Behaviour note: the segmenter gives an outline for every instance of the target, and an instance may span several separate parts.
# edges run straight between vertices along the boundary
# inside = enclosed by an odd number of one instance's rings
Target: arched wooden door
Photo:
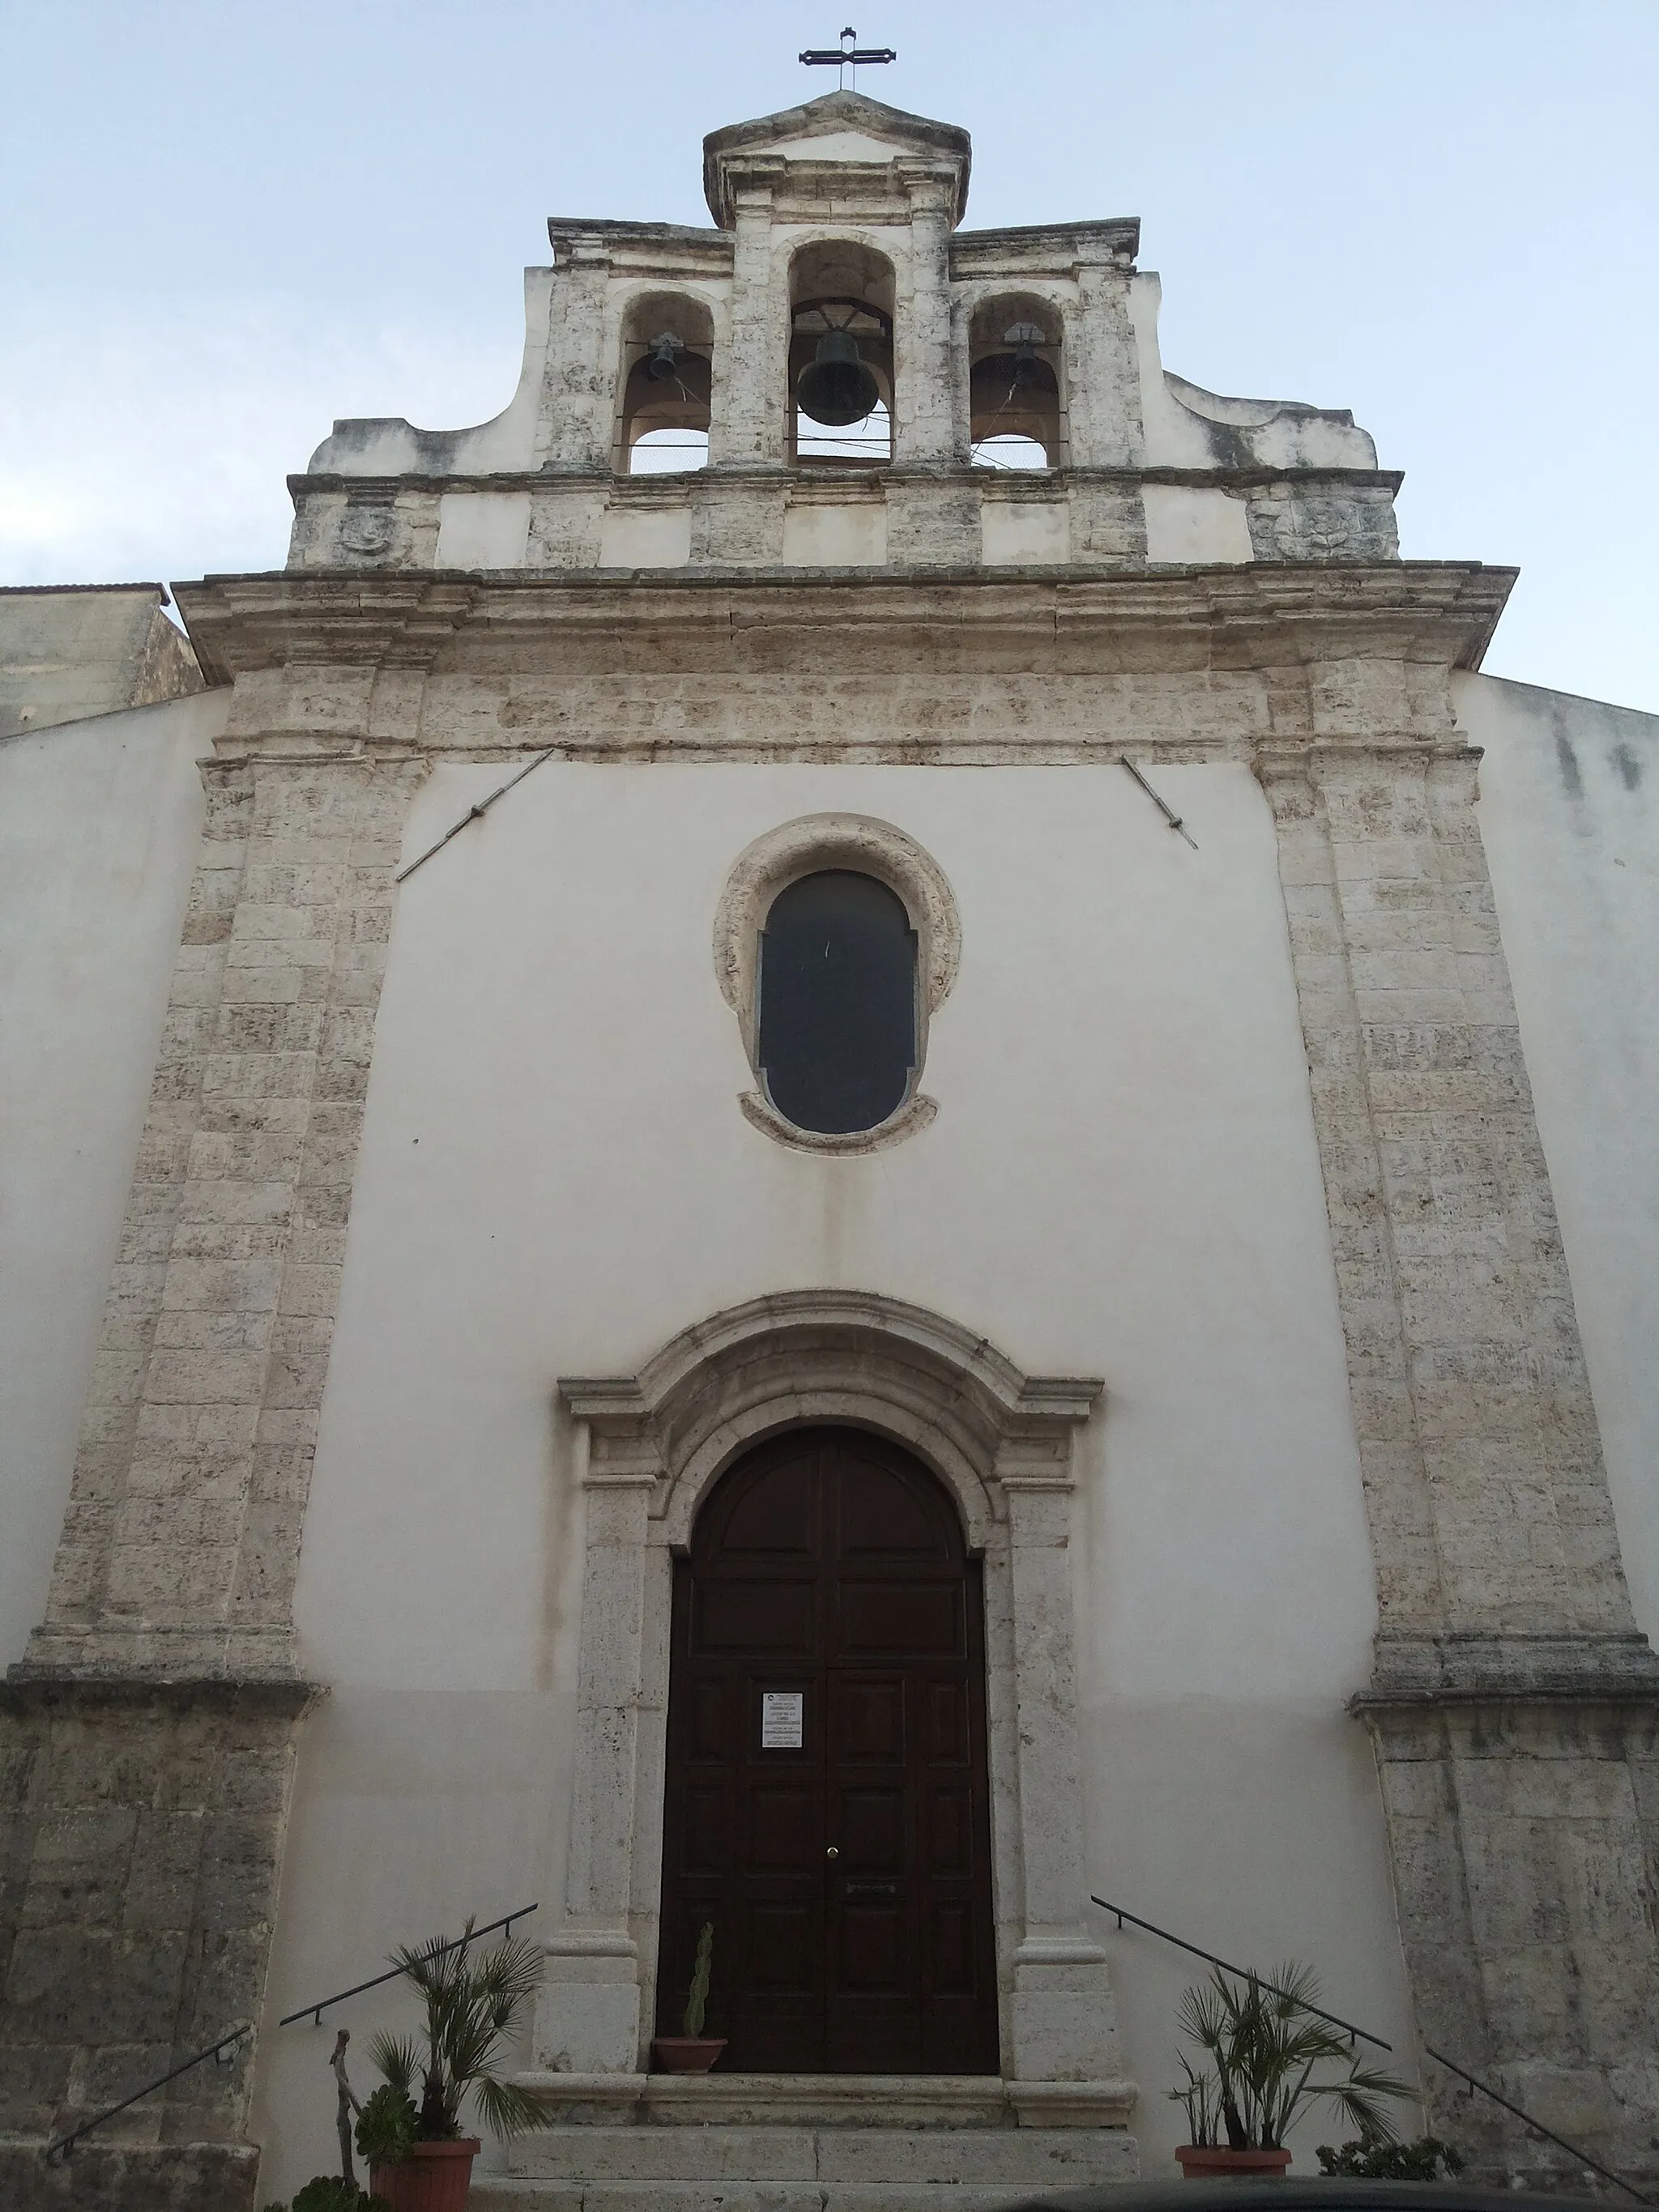
[[[699,1512],[690,1558],[676,1563],[657,2033],[679,2034],[699,1928],[714,1925],[713,1987],[704,2033],[728,2039],[722,2066],[738,2070],[996,2074],[1000,2058],[990,1868],[981,1583],[951,1501],[932,1474],[901,1449],[856,1429],[822,1427],[788,1431],[746,1455],[723,1476]]]

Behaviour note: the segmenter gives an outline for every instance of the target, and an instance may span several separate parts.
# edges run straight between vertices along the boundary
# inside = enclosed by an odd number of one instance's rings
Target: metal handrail
[[[1352,2039],[1361,2039],[1388,2051],[1395,2046],[1368,2031],[1294,1996],[1249,1969],[1233,1965],[1212,1953],[1091,1893],[1091,1902],[1115,1917],[1120,1928],[1127,1922],[1273,1995],[1288,1997],[1302,2009],[1342,2029]],[[1424,2054],[1520,2120],[1528,2130],[1564,2150],[1574,2159],[1645,2206],[1656,2203],[1628,2180],[1553,2130],[1447,2056],[1425,2043],[1421,2045]]]
[[[322,2011],[348,1998],[401,1977],[406,1970],[400,1966],[312,2004],[307,2004],[279,2020],[277,2026],[286,2026],[310,2016],[315,2025],[320,2025]],[[453,1949],[462,1948],[499,1928],[509,1932],[513,1923],[539,1910],[538,1903],[517,1910],[450,1942],[434,1948],[428,1955],[436,1958]]]
[[[49,2165],[60,2153],[65,2161],[73,2154],[74,2146],[82,2137],[208,2058],[218,2059],[220,2053],[239,2043],[252,2032],[252,2023],[243,2023],[164,2075],[46,2146],[43,2160]]]
[[[74,2146],[84,2136],[209,2058],[225,2063],[219,2057],[252,2033],[252,2023],[244,2022],[172,2069],[47,2145],[42,2156],[48,2165],[60,2154],[65,2160],[73,2154]],[[401,1977],[407,1970],[397,1967],[286,2015],[277,2024],[282,2027],[308,2017],[320,2025],[322,2012],[336,2003]],[[434,1957],[465,1946],[499,1928],[510,1933],[513,1923],[538,1911],[539,1905],[532,1904],[469,1931],[460,1937],[435,1947],[428,1955]]]
[[[1259,1987],[1295,2003],[1298,2008],[1340,2028],[1352,2039],[1363,2039],[1383,2050],[1392,2051],[1394,2045],[1364,2029],[1285,1991],[1247,1968],[1234,1966],[1216,1955],[1092,1894],[1090,1901],[1115,1915],[1121,1929],[1126,1921]]]

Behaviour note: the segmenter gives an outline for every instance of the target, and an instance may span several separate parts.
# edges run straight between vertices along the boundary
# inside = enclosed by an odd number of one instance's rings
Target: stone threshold
[[[718,2073],[697,2075],[527,2071],[515,2075],[515,2083],[543,2104],[550,2123],[632,2126],[656,2124],[820,2125],[870,2128],[1126,2127],[1139,2094],[1135,2084],[1120,2080],[1085,2082],[1033,2082],[982,2076]]]

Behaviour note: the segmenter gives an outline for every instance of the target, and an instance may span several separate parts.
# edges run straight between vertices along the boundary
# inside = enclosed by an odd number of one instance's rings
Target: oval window
[[[853,1133],[878,1127],[903,1103],[915,1067],[917,941],[903,903],[884,882],[853,871],[824,871],[799,879],[777,895],[760,935],[757,1061],[776,1112],[802,1129],[824,1134]]]

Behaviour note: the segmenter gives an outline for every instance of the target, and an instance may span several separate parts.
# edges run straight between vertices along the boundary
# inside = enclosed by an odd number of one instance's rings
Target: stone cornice
[[[1139,248],[1140,219],[1130,217],[1037,226],[1019,226],[975,231],[957,231],[951,240],[951,274],[956,281],[999,280],[1014,274],[1070,274],[1079,266],[1114,263],[1125,267],[1132,265]]]
[[[775,164],[780,175],[789,170],[832,171],[843,185],[881,179],[889,164],[872,161],[814,161],[810,149],[812,138],[840,131],[862,133],[892,147],[892,160],[934,161],[947,167],[954,190],[953,219],[959,222],[966,204],[971,157],[969,135],[960,127],[900,110],[854,92],[841,90],[769,115],[731,125],[708,134],[704,140],[704,191],[709,210],[723,229],[735,222],[735,200],[747,172]],[[789,149],[787,161],[773,150],[781,146]]]
[[[358,668],[428,668],[440,653],[463,667],[468,642],[580,647],[587,671],[614,660],[617,673],[676,672],[693,641],[702,670],[777,668],[781,645],[816,670],[890,671],[895,650],[914,653],[924,640],[931,665],[959,672],[1087,676],[1132,650],[1146,666],[1216,672],[1374,657],[1476,669],[1516,573],[1470,562],[1276,564],[1127,572],[1103,568],[695,569],[470,573],[341,569],[217,576],[174,588],[210,683],[295,662]]]
[[[474,578],[430,572],[365,570],[329,573],[336,588],[316,595],[262,588],[301,580],[281,575],[215,577],[179,588],[179,604],[187,625],[199,622],[202,636],[191,638],[209,685],[224,685],[248,671],[301,661],[328,665],[423,667],[471,611],[479,588]],[[338,589],[347,573],[355,589]]]
[[[1071,468],[1014,472],[953,465],[922,469],[896,465],[863,472],[782,463],[762,465],[724,464],[710,468],[641,477],[620,477],[609,468],[457,474],[401,473],[379,476],[333,472],[290,473],[285,482],[292,497],[344,493],[363,505],[391,501],[402,493],[505,493],[575,489],[602,489],[611,500],[678,495],[689,501],[701,486],[718,481],[838,486],[852,496],[878,491],[886,484],[955,479],[991,494],[1015,488],[1052,497],[1063,496],[1072,487],[1164,485],[1242,491],[1282,483],[1313,488],[1381,489],[1396,495],[1404,482],[1403,471],[1339,466]]]
[[[1376,1642],[1374,1680],[1349,1701],[1348,1710],[1359,1717],[1402,1715],[1442,1709],[1567,1702],[1659,1708],[1659,1659],[1640,1632],[1493,1632],[1379,1635]]]
[[[0,1684],[0,1711],[20,1715],[72,1715],[94,1710],[143,1708],[187,1712],[201,1710],[300,1718],[328,1695],[327,1686],[307,1680],[252,1675],[197,1675],[155,1678],[141,1674],[30,1674],[15,1667]]]
[[[711,228],[655,222],[549,216],[546,227],[557,265],[567,265],[574,255],[590,259],[614,258],[632,266],[653,261],[676,272],[730,276],[735,242],[731,233]]]

